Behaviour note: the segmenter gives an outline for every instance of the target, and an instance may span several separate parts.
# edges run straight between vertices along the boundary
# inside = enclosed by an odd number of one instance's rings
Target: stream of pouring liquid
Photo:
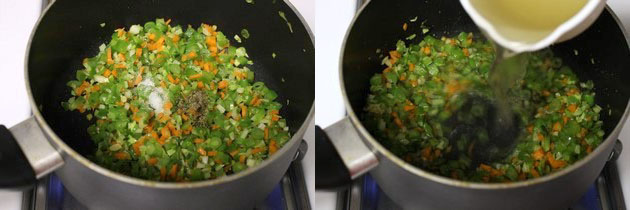
[[[515,54],[504,48],[496,44],[495,49],[497,53],[495,60],[489,74],[488,82],[493,91],[495,104],[497,113],[496,119],[494,119],[494,126],[500,129],[510,130],[511,126],[513,126],[514,115],[512,113],[508,92],[510,88],[512,88],[524,78],[526,71],[527,61],[529,57],[529,53],[523,53]]]
[[[560,25],[568,20],[580,11],[588,0],[469,0],[478,13],[489,21],[498,33],[505,38],[511,41],[527,44],[532,44],[542,40],[556,29]],[[495,125],[508,129],[512,124],[513,116],[509,102],[508,91],[511,88],[524,77],[529,53],[514,54],[508,49],[495,43],[496,56],[495,61],[490,71],[489,80],[489,85],[493,89],[495,105],[498,113],[497,117],[494,121]]]

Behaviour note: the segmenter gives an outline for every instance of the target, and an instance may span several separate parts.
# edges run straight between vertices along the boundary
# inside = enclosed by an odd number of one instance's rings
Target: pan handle
[[[42,177],[50,173],[64,164],[64,161],[59,153],[49,142],[41,128],[34,117],[30,118],[8,129],[4,126],[0,124],[0,188],[16,190],[28,189],[34,185],[37,179]]]
[[[316,126],[316,188],[323,190],[334,190],[348,186],[352,180],[364,174],[378,165],[378,160],[373,152],[363,143],[359,134],[347,116],[345,118],[330,126],[323,130],[318,126]]]

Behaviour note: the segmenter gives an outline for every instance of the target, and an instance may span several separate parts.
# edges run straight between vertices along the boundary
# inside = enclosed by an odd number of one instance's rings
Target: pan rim
[[[345,86],[343,74],[343,64],[347,41],[354,25],[363,12],[372,1],[367,1],[357,12],[346,31],[339,57],[339,81],[341,85],[341,91],[343,96],[344,104],[348,117],[355,128],[359,133],[364,143],[373,150],[375,154],[383,156],[407,172],[422,178],[452,187],[459,187],[478,190],[489,190],[508,189],[525,187],[542,184],[549,181],[556,179],[568,174],[581,167],[595,158],[596,154],[602,153],[610,144],[614,144],[616,139],[610,138],[614,134],[619,134],[630,113],[630,99],[624,112],[614,128],[609,134],[602,144],[600,145],[590,154],[567,167],[557,172],[536,178],[507,183],[488,183],[465,181],[442,176],[435,174],[410,164],[395,155],[377,141],[362,124],[351,105]],[[630,50],[630,39],[626,30],[618,17],[610,7],[606,4],[605,9],[612,17],[621,31],[626,41],[626,45]]]
[[[29,78],[29,57],[31,50],[31,45],[36,32],[40,23],[45,17],[50,8],[54,6],[57,1],[52,1],[43,11],[31,31],[25,54],[24,65],[24,76],[25,84],[30,106],[34,117],[42,130],[48,137],[48,141],[60,149],[59,153],[64,157],[67,155],[86,167],[100,175],[125,183],[143,187],[163,189],[181,189],[200,188],[207,187],[229,183],[251,175],[256,173],[274,162],[278,161],[283,154],[288,152],[295,144],[299,144],[305,133],[308,128],[309,122],[313,120],[315,99],[311,103],[309,111],[298,129],[287,143],[274,155],[264,160],[259,164],[244,171],[237,173],[214,179],[184,183],[168,182],[164,182],[142,179],[115,172],[96,164],[77,152],[69,146],[53,131],[44,118],[39,110],[32,93]],[[287,0],[282,0],[298,18],[306,30],[312,45],[315,46],[315,40],[311,29],[302,16],[292,4]]]

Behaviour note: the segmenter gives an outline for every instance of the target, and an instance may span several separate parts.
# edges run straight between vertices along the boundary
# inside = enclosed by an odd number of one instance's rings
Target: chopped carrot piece
[[[140,155],[140,146],[144,145],[144,139],[145,141],[144,137],[140,137],[140,139],[137,139],[139,140],[135,142],[137,143],[133,143],[133,151],[137,154],[135,155]]]
[[[571,112],[575,112],[577,109],[577,105],[575,104],[571,104],[566,108]]]
[[[269,154],[271,155],[275,153],[276,151],[277,153],[277,148],[276,141],[272,140],[271,139],[269,146]]]
[[[196,52],[193,51],[187,54],[188,58],[193,58],[197,56]]]
[[[113,58],[112,60],[112,55],[111,48],[107,48],[107,64],[113,64],[114,62]]]
[[[171,135],[169,129],[167,127],[163,127],[161,130],[161,135],[160,139],[164,141],[164,140],[168,139]]]
[[[174,78],[173,78],[171,74],[168,74],[167,77],[169,81],[170,82],[176,84],[176,82]]]
[[[180,39],[179,35],[174,35],[172,39],[172,40],[174,43],[178,43],[178,42]]]
[[[468,49],[466,48],[463,49],[463,53],[466,57],[470,56],[470,53]]]
[[[532,155],[534,158],[534,159],[539,160],[543,158],[545,154],[542,148],[539,148],[539,149],[535,151]]]
[[[247,111],[247,107],[245,105],[241,104],[240,103],[241,113],[242,117],[246,117]]]
[[[547,90],[543,90],[542,92],[543,96],[549,96],[552,94]]]
[[[579,133],[580,137],[585,137],[588,132],[589,131],[585,128],[581,128]]]
[[[412,63],[410,63],[408,64],[409,70],[410,71],[414,71],[415,67],[416,66]]]
[[[213,157],[217,155],[218,154],[217,151],[208,151],[207,154],[207,156]]]
[[[142,48],[137,48],[135,52],[136,59],[137,58],[139,58],[141,56],[142,52]]]
[[[406,111],[410,111],[416,108],[414,107],[416,106],[411,105],[407,105],[405,106],[404,107],[405,112]]]
[[[200,81],[198,81],[197,84],[197,88],[199,89],[203,89],[205,87],[203,83]]]
[[[396,58],[400,58],[403,56],[397,51],[394,50],[389,52],[390,57]]]
[[[431,48],[429,47],[424,47],[423,52],[427,55],[431,54]]]
[[[85,111],[85,107],[83,105],[79,105],[77,108],[80,113],[84,113]]]
[[[544,136],[540,133],[537,134],[537,139],[540,141],[544,140]]]
[[[115,77],[119,76],[118,75],[117,69],[116,71],[115,69],[110,73]]]
[[[147,160],[148,165],[155,165],[158,161],[159,160],[155,157],[153,157]]]
[[[254,105],[258,99],[258,97],[259,96],[255,95],[254,96],[250,102],[250,105]]]
[[[117,33],[118,38],[119,37],[122,37],[123,36],[125,31],[124,32],[124,28],[118,28],[120,29],[116,29]]]
[[[120,160],[129,159],[129,154],[125,152],[118,152],[114,154],[115,158]]]
[[[233,157],[237,154],[238,154],[239,151],[238,150],[234,150],[228,153]]]
[[[222,80],[222,81],[218,83],[218,87],[219,89],[223,89],[228,87],[228,81],[226,80]]]
[[[401,128],[405,126],[402,123],[402,122],[399,118],[397,113],[396,112],[392,112],[391,114],[394,118],[394,123]]]
[[[430,147],[426,147],[421,150],[421,155],[422,157],[427,159],[430,158],[431,154],[431,149]]]
[[[202,77],[202,73],[197,73],[199,74],[196,74],[189,76],[189,79],[197,79]]]
[[[246,156],[242,155],[240,156],[239,157],[239,162],[243,164],[244,163],[245,163]]]
[[[205,42],[206,40],[206,43],[209,47],[216,46],[216,37],[211,36],[207,36]]]
[[[197,150],[199,154],[203,155],[201,156],[206,156],[207,154],[206,150],[202,148],[198,148],[198,150]]]
[[[173,106],[173,105],[170,101],[166,101],[168,102],[164,103],[163,108],[166,110],[170,110]]]
[[[164,36],[163,36],[159,38],[155,43],[148,45],[149,50],[161,50],[162,47],[163,49],[163,45],[165,40]]]
[[[96,84],[97,85],[93,85],[91,89],[92,92],[100,90],[100,85]]]
[[[167,24],[168,26],[171,21],[171,19],[169,19],[165,22],[166,26]]]
[[[563,118],[563,123],[566,124],[567,123],[569,118],[565,116],[561,117]]]
[[[404,32],[405,31],[406,31],[408,27],[407,23],[404,23],[402,27]]]
[[[254,106],[259,106],[262,102],[262,101],[259,97],[259,100],[258,98],[254,104]]]
[[[492,169],[492,167],[488,165],[484,164],[480,164],[479,166],[482,170],[490,172]]]
[[[560,131],[562,127],[560,122],[557,122],[553,124],[552,130],[555,132],[556,132]]]
[[[566,161],[558,160],[555,159],[553,155],[549,152],[547,154],[547,160],[552,168],[556,169],[559,168],[564,167],[566,165]]]
[[[269,128],[267,127],[265,127],[264,132],[264,140],[267,140],[269,137]]]
[[[169,175],[173,178],[177,177],[176,176],[176,174],[178,170],[178,164],[174,164],[171,168]]]
[[[251,153],[254,154],[260,153],[261,152],[265,150],[263,147],[259,147],[252,149]]]
[[[533,133],[533,130],[534,126],[533,125],[529,125],[528,127],[527,125],[527,129],[528,133]]]
[[[490,175],[493,177],[502,176],[503,174],[503,172],[499,170],[495,169],[493,169],[490,171]]]
[[[150,40],[154,40],[155,38],[155,34],[151,33],[150,33],[148,37]]]
[[[89,85],[89,83],[85,81],[83,81],[83,83],[78,87],[77,88],[75,92],[77,96],[81,95],[84,91]]]
[[[196,144],[200,144],[204,142],[206,140],[198,138],[194,140],[195,145]]]
[[[451,81],[453,82],[449,82],[446,86],[446,91],[449,95],[453,95],[454,94],[462,89],[462,85],[459,82],[455,81]]]
[[[111,75],[111,71],[108,69],[106,69],[103,74],[104,77],[109,77]]]
[[[536,177],[540,177],[540,175],[536,169],[531,169],[530,171],[533,177],[538,178]]]
[[[390,58],[390,62],[392,65],[396,63],[398,59],[400,59],[402,57],[400,53],[396,51],[391,51],[389,52]]]
[[[161,167],[160,170],[160,176],[161,180],[164,180],[166,176],[166,169],[165,167]]]

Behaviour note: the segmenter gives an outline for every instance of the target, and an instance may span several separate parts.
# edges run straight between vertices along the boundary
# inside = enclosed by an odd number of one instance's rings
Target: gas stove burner
[[[616,164],[613,160],[607,164],[600,175],[595,182],[580,199],[580,200],[568,209],[573,210],[598,210],[621,209],[626,209]],[[346,190],[337,194],[337,210],[395,210],[402,209],[383,192],[381,190],[375,180],[370,175],[367,175],[354,181],[352,185]]]
[[[300,161],[295,161],[282,179],[264,201],[256,205],[254,209],[259,210],[279,210],[310,209],[310,205],[303,173]],[[56,175],[52,174],[45,178],[41,179],[33,191],[24,194],[23,199],[23,210],[64,210],[68,209],[77,210],[86,210],[87,208],[76,200],[64,187],[62,182]]]

